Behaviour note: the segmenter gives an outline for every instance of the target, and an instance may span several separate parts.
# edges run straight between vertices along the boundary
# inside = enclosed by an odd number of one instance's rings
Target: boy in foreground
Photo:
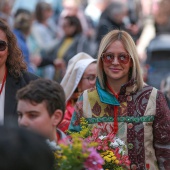
[[[37,132],[44,136],[51,141],[57,142],[67,136],[60,130],[56,128],[62,120],[64,115],[65,107],[65,95],[63,89],[60,85],[60,84],[54,81],[40,78],[34,81],[31,81],[29,84],[18,91],[16,97],[18,101],[17,109],[18,117],[18,122],[19,126],[25,127],[32,130]]]

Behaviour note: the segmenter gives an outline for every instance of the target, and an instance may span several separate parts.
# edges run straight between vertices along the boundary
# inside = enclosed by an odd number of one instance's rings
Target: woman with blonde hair
[[[152,169],[156,170],[161,169],[169,169],[170,165],[170,160],[169,162],[170,154],[169,150],[170,138],[169,136],[170,132],[170,111],[164,96],[162,92],[144,83],[142,77],[141,70],[135,44],[131,37],[127,32],[120,30],[113,30],[104,36],[101,42],[98,54],[97,73],[96,89],[85,90],[76,103],[75,108],[69,128],[72,131],[81,131],[80,122],[80,118],[85,117],[89,124],[95,125],[99,130],[101,127],[101,134],[104,135],[111,132],[124,141],[128,148],[128,155],[131,163],[130,165],[130,169],[140,170],[141,169]]]

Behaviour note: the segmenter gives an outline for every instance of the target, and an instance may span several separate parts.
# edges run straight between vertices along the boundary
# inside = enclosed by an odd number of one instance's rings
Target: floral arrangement
[[[92,143],[87,143],[82,139],[77,137],[73,137],[71,140],[71,141],[67,139],[64,139],[61,144],[58,145],[61,147],[61,153],[60,151],[55,153],[57,157],[56,157],[58,161],[58,169],[65,170],[74,170],[72,169],[81,170],[85,169],[90,170],[98,170],[102,169],[102,165],[104,162],[102,158],[95,148],[96,144],[94,142]],[[60,155],[60,157],[57,156]]]
[[[130,162],[127,155],[126,154],[126,150],[127,148],[124,142],[115,136],[115,134],[111,133],[107,135],[100,135],[100,129],[96,128],[97,127],[92,128],[88,123],[85,118],[81,118],[80,123],[82,131],[78,132],[72,132],[68,131],[69,136],[68,137],[68,138],[63,140],[59,145],[60,149],[56,149],[55,154],[55,155],[57,162],[57,169],[62,170],[74,170],[72,169],[81,170],[124,170],[129,168]]]

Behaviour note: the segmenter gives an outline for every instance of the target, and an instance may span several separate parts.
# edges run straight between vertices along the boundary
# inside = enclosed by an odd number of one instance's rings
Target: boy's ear
[[[62,120],[63,116],[63,114],[62,110],[58,109],[56,110],[55,111],[53,115],[52,114],[52,119],[53,125],[57,127]]]

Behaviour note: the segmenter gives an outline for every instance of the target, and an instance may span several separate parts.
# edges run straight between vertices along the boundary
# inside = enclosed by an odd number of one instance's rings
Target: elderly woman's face
[[[0,69],[4,67],[5,67],[6,59],[7,61],[8,51],[8,47],[7,42],[8,44],[7,38],[5,33],[0,29]]]
[[[97,73],[97,64],[95,63],[91,63],[86,69],[78,86],[78,89],[79,87],[80,91],[83,91],[90,88],[94,87],[95,85]]]
[[[128,80],[128,75],[130,67],[132,67],[132,61],[129,55],[121,42],[117,40],[111,44],[110,45],[107,49],[105,53],[104,52],[102,56],[103,68],[109,82],[119,82],[119,84],[125,84]]]

